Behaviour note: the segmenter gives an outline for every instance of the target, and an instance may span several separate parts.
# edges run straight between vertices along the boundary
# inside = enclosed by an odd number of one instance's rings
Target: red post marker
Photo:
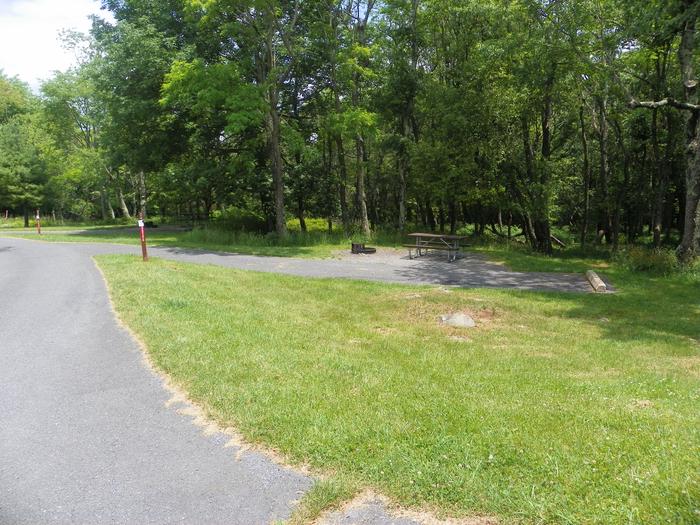
[[[40,216],[39,209],[37,209],[36,212],[36,224],[38,235],[41,235],[41,229]]]
[[[148,256],[146,243],[145,230],[145,224],[142,218],[138,220],[138,225],[140,232],[140,238],[142,251],[143,261],[148,261]]]

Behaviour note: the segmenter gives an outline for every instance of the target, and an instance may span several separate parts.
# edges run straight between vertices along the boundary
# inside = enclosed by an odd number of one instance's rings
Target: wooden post
[[[143,218],[143,214],[141,214],[138,223],[140,234],[140,240],[141,244],[143,261],[145,262],[148,261],[148,256],[146,243],[145,230],[145,224]]]
[[[36,211],[36,226],[38,235],[41,235],[41,230],[40,213],[38,208]]]

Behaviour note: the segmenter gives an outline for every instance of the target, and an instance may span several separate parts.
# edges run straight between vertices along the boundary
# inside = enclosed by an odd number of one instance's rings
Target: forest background
[[[35,209],[57,221],[128,220],[137,215],[285,237],[292,218],[303,233],[310,218],[321,219],[325,229],[366,237],[379,231],[438,230],[525,240],[536,251],[551,253],[561,231],[582,247],[603,243],[613,249],[633,243],[673,247],[682,265],[700,253],[700,138],[695,27],[700,7],[695,1],[599,0],[382,0],[105,0],[102,7],[113,14],[109,22],[95,16],[90,34],[64,33],[64,44],[79,54],[79,66],[45,81],[37,95],[18,79],[0,75],[0,208],[4,216],[22,216],[26,226]]]

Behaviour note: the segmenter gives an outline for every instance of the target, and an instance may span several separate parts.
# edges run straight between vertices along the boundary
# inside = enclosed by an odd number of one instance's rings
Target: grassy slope
[[[97,261],[108,277],[118,313],[145,341],[157,365],[183,386],[217,419],[235,424],[250,440],[273,446],[292,459],[375,487],[405,504],[432,507],[456,515],[488,514],[510,521],[568,523],[697,523],[700,510],[699,323],[700,282],[687,276],[654,281],[609,269],[621,292],[613,295],[572,295],[490,290],[451,290],[347,281],[315,280],[153,260],[148,266],[129,256],[101,256]],[[465,334],[436,324],[438,314],[465,309],[482,319],[480,327]],[[575,268],[584,262],[544,260],[502,250],[498,255],[517,267],[532,269]]]

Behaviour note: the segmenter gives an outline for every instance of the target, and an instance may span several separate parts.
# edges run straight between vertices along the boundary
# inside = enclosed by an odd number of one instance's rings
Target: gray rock
[[[476,326],[474,319],[468,315],[460,312],[457,313],[441,315],[440,317],[443,324],[450,326],[462,328],[472,328]]]

